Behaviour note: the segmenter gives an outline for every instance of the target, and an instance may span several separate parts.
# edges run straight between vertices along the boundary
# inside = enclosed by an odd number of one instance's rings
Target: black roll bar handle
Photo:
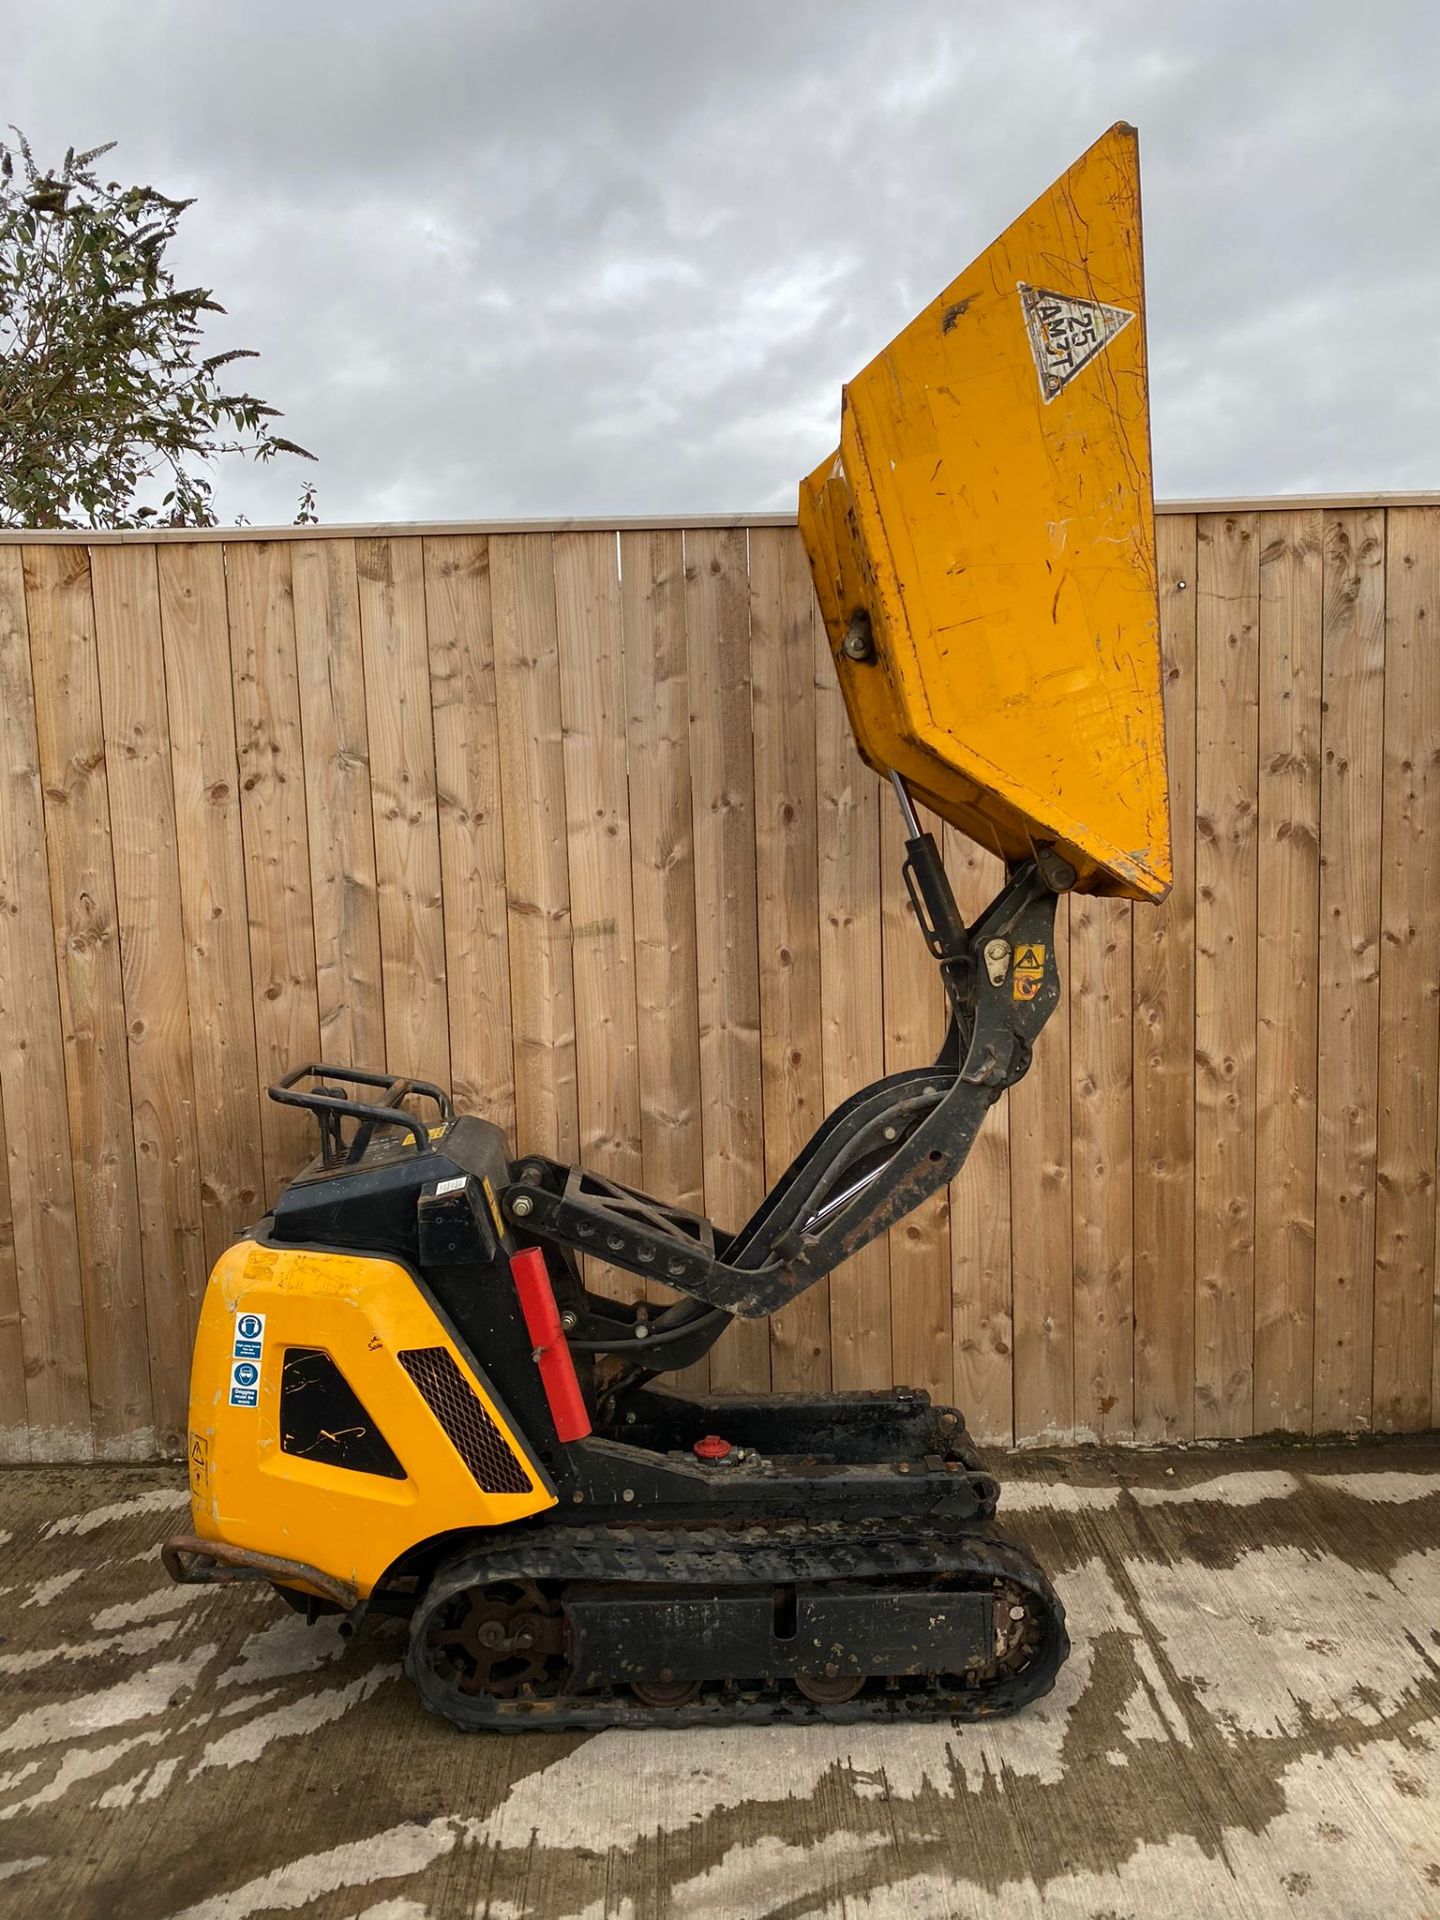
[[[448,1126],[456,1117],[451,1097],[440,1086],[425,1080],[311,1061],[295,1068],[266,1090],[273,1101],[313,1112],[321,1138],[321,1158],[327,1166],[358,1163],[367,1149],[376,1127],[400,1128],[412,1134],[417,1152],[429,1151],[430,1133],[422,1118],[402,1110],[402,1102],[412,1095],[433,1101],[442,1123]],[[324,1084],[327,1080],[362,1088],[382,1089],[384,1097],[376,1102],[351,1097]],[[359,1122],[347,1146],[341,1131],[341,1118],[353,1118]],[[308,1078],[323,1084],[301,1090],[300,1083]]]

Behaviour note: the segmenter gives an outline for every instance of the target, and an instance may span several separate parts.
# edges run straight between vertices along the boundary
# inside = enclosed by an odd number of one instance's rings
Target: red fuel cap
[[[711,1434],[703,1437],[695,1442],[692,1450],[698,1459],[706,1461],[721,1461],[727,1458],[733,1450],[732,1444],[721,1436]]]

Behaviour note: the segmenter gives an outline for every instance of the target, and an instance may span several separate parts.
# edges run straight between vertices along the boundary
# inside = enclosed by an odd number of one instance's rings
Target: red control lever
[[[565,1335],[542,1251],[533,1246],[512,1254],[510,1263],[527,1330],[558,1438],[567,1443],[587,1436],[593,1430]]]

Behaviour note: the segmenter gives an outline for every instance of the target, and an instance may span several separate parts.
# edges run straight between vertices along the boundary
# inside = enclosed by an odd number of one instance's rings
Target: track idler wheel
[[[700,1696],[703,1682],[697,1681],[687,1682],[674,1681],[668,1682],[632,1683],[631,1690],[637,1700],[644,1705],[658,1709],[683,1707],[691,1704]]]
[[[865,1682],[865,1675],[794,1674],[793,1682],[803,1696],[817,1704],[832,1705],[847,1703],[859,1694]]]

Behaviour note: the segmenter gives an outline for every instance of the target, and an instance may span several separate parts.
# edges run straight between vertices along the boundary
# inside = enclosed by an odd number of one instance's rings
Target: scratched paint
[[[848,713],[862,757],[883,776],[894,770],[931,809],[1012,861],[1049,842],[1077,869],[1079,889],[1161,900],[1172,881],[1150,469],[1138,164],[1134,129],[1117,124],[846,385],[838,449],[800,485],[799,521]],[[857,607],[870,618],[870,646],[857,660],[845,652],[849,623]],[[1065,556],[1057,571],[1054,528],[1066,527]]]

